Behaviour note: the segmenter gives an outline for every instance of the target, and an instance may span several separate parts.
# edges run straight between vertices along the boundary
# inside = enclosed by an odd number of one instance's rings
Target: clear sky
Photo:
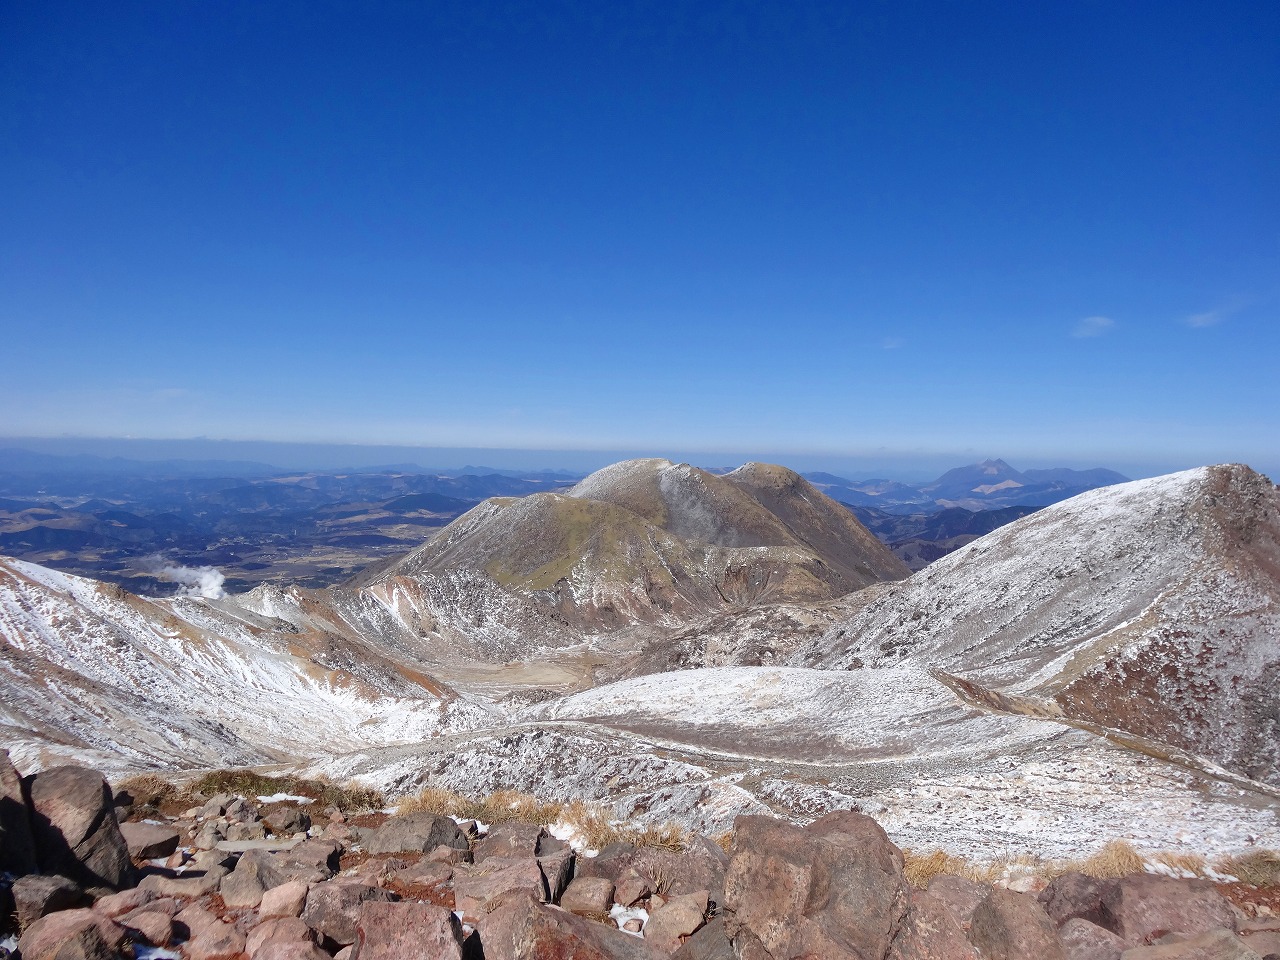
[[[695,3],[48,2],[0,4],[0,435],[186,437],[478,447],[682,451],[803,458],[868,454],[1110,466],[1136,473],[1237,459],[1280,473],[1280,3],[945,2]]]

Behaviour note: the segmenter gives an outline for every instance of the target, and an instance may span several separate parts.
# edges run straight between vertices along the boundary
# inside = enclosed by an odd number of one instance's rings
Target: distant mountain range
[[[169,566],[218,566],[230,590],[242,591],[264,582],[320,587],[339,583],[377,560],[388,559],[417,549],[434,531],[490,496],[518,497],[569,488],[581,477],[559,470],[524,472],[476,466],[445,474],[406,464],[341,472],[292,472],[250,461],[145,461],[84,455],[58,456],[19,449],[0,450],[0,552],[77,574],[108,580],[144,594],[161,597],[179,588],[155,572]],[[1042,506],[1124,478],[1111,470],[1016,470],[1000,459],[951,470],[931,483],[913,485],[891,480],[855,481],[824,472],[805,475],[815,487],[844,504],[912,570],[918,570],[978,536]],[[733,472],[726,468],[703,473],[719,477]]]
[[[1061,856],[1108,835],[1193,850],[1280,842],[1273,811],[1280,780],[1280,491],[1244,465],[1215,466],[1092,490],[1003,525],[912,576],[848,511],[789,469],[751,463],[721,476],[659,459],[617,463],[566,489],[488,499],[442,527],[416,551],[376,563],[342,585],[319,589],[263,584],[246,593],[157,600],[18,560],[0,560],[0,731],[23,769],[81,758],[109,770],[274,762],[340,778],[358,776],[399,796],[427,783],[478,792],[506,785],[552,798],[606,801],[622,814],[721,830],[743,811],[804,818],[853,806],[876,813],[894,837],[922,846],[1028,848]],[[972,492],[1010,479],[994,464],[947,482]],[[952,513],[934,532],[974,522]]]
[[[959,508],[975,511],[1021,506],[1043,507],[1091,489],[1126,482],[1129,478],[1108,469],[1075,470],[1064,468],[1018,471],[1003,460],[996,459],[949,470],[933,482],[917,485],[882,479],[854,481],[826,473],[806,473],[806,477],[831,497],[854,506],[873,507],[888,513],[935,512],[942,509]]]

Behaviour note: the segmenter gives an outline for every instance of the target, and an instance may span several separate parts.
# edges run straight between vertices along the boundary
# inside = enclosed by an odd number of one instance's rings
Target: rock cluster
[[[935,877],[927,890],[913,890],[905,880],[902,855],[873,820],[856,812],[835,812],[804,828],[766,817],[740,817],[729,852],[697,837],[682,852],[618,843],[586,857],[536,824],[510,822],[492,828],[425,813],[352,819],[332,808],[318,824],[301,804],[262,804],[249,797],[215,796],[180,817],[119,824],[107,783],[93,770],[63,766],[21,779],[0,750],[0,866],[13,881],[3,887],[3,915],[17,934],[21,960],[100,960],[136,956],[182,957],[191,960],[407,960],[411,958],[639,960],[799,960],[1262,960],[1280,951],[1280,921],[1248,921],[1210,885],[1141,874],[1107,882],[1067,873],[1034,897],[949,876]]]

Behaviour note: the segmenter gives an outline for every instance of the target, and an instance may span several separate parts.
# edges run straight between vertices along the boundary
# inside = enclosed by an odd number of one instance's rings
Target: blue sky
[[[1280,473],[1280,408],[1274,387],[1280,332],[1280,6],[1272,3],[326,3],[9,3],[0,8],[0,322],[6,358],[0,385],[0,435],[157,437],[721,454],[734,457],[973,460],[1113,466],[1135,474],[1234,459]]]

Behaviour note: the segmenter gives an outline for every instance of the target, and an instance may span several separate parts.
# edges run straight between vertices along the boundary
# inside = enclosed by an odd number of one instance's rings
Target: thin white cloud
[[[1187,326],[1194,328],[1204,328],[1218,325],[1249,305],[1249,299],[1237,297],[1210,310],[1190,315],[1184,318],[1183,323]]]
[[[882,349],[889,350],[901,348],[905,344],[905,340],[900,337],[884,337],[881,341],[881,345]]]
[[[1110,331],[1115,326],[1115,321],[1105,316],[1090,316],[1079,321],[1073,330],[1071,335],[1076,338],[1090,338],[1102,336]]]

